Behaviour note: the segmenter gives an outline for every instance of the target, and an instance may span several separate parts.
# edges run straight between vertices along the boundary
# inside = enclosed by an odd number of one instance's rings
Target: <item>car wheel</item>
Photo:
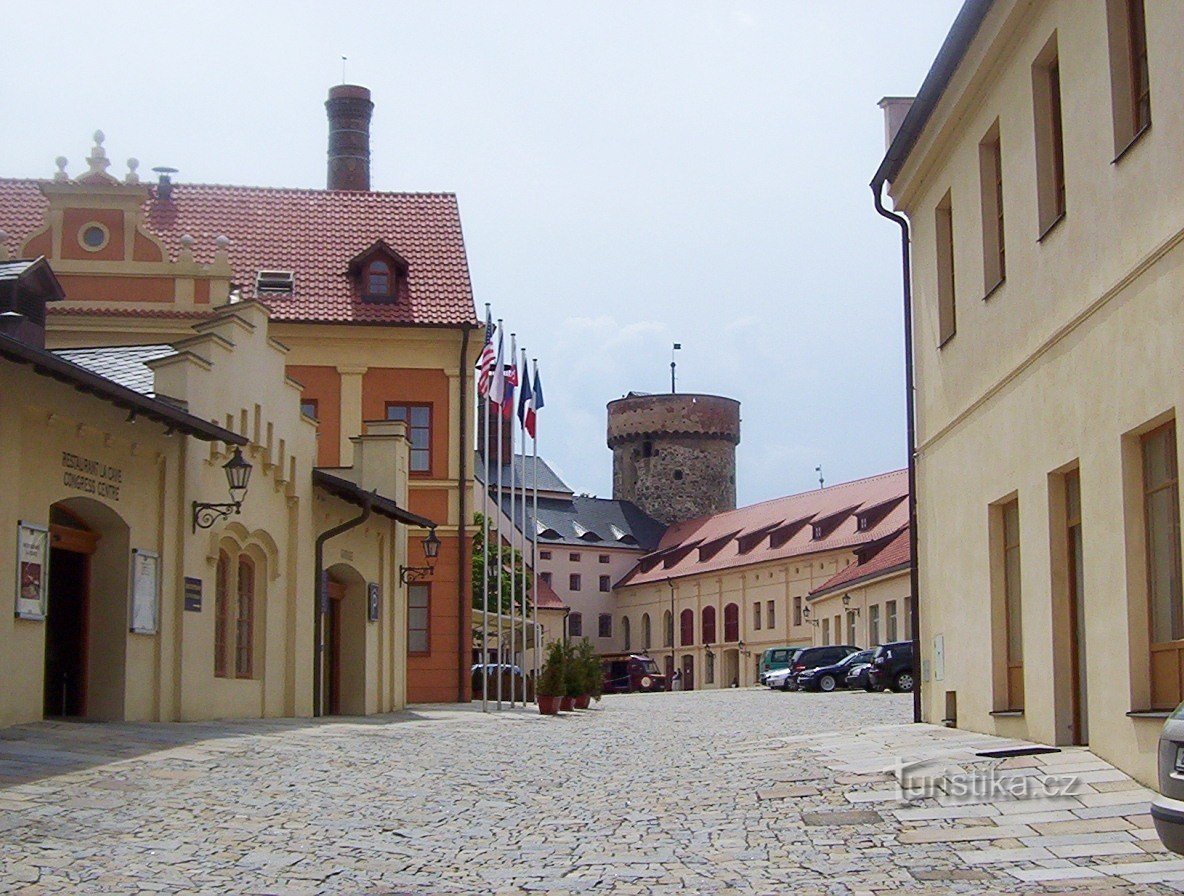
[[[787,693],[790,689],[790,684],[788,678],[780,685],[780,690]]]
[[[836,687],[836,681],[834,677],[829,675],[823,675],[818,682],[818,689],[824,692],[832,692]]]
[[[864,690],[870,693],[875,692],[875,688],[870,681],[864,685]]]
[[[896,677],[894,683],[894,690],[897,692],[912,692],[914,681],[912,672],[907,670],[899,673]]]

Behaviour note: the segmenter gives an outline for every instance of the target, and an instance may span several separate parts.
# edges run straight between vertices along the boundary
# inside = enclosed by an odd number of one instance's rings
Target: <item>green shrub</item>
[[[566,649],[562,641],[555,641],[548,647],[546,660],[540,674],[537,687],[537,694],[543,696],[561,696],[565,695],[566,671]]]

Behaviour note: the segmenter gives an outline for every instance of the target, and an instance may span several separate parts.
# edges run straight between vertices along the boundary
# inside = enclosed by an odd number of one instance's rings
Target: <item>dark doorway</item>
[[[682,680],[681,685],[683,691],[690,691],[694,689],[694,660],[692,655],[684,655],[682,659],[682,672],[681,676]]]
[[[86,715],[87,635],[89,561],[97,540],[92,533],[81,528],[81,522],[70,520],[73,526],[51,525],[51,539],[48,604],[45,631],[45,655],[43,712],[46,717],[76,717]]]
[[[673,655],[665,657],[665,668],[666,690],[670,692],[673,688],[674,656]]]
[[[342,630],[342,607],[346,589],[344,585],[332,581],[328,583],[329,610],[325,620],[325,652],[328,667],[326,676],[327,698],[325,702],[327,715],[340,715],[342,711],[341,706],[341,652]]]

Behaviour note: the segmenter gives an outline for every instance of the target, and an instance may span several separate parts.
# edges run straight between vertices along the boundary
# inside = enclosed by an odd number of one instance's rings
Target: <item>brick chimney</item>
[[[332,190],[370,191],[370,160],[369,127],[374,106],[369,89],[361,86],[341,84],[331,88],[325,104],[329,122],[327,188]]]

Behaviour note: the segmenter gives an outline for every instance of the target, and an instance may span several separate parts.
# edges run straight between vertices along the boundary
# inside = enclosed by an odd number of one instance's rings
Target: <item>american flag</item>
[[[495,329],[490,312],[487,306],[487,318],[485,326],[485,339],[482,351],[478,361],[479,368],[477,389],[479,395],[483,398],[488,398],[492,381],[494,365],[496,358],[493,343],[493,336]]]

